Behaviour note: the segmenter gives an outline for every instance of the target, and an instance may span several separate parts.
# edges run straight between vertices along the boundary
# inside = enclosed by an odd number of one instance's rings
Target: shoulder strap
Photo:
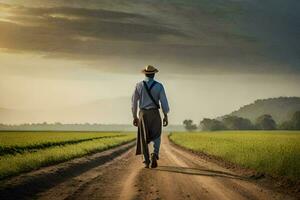
[[[155,86],[157,82],[155,81],[154,80],[149,89],[150,92],[154,86]]]
[[[156,83],[155,80],[150,87],[149,89],[147,85],[147,84],[144,80],[143,82],[144,86],[148,95],[154,104],[155,104],[158,109],[160,108],[159,104],[154,100],[154,98],[151,93],[151,89],[153,88]]]

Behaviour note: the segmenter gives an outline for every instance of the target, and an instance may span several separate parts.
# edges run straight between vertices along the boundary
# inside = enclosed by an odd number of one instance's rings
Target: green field
[[[172,133],[169,138],[175,143],[179,145],[195,151],[202,152],[220,157],[226,160],[248,168],[254,169],[260,172],[266,173],[277,176],[285,176],[293,180],[300,180],[300,132],[292,131],[221,131],[219,132],[209,132],[187,133]]]
[[[92,132],[0,132],[0,179],[27,171],[37,169],[41,167],[79,157],[87,154],[105,150],[132,140],[136,137],[131,133],[106,133],[98,132],[100,133]]]

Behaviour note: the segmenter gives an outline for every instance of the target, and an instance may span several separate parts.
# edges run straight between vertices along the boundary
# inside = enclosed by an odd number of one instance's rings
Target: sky
[[[160,69],[156,79],[164,84],[170,103],[170,123],[179,125],[185,118],[190,118],[198,123],[203,117],[215,117],[229,113],[257,99],[282,96],[300,96],[300,2],[296,0],[267,0],[263,1],[255,0],[184,0],[130,0],[126,1],[108,0],[25,0],[0,0],[0,123],[51,122],[59,121],[74,123],[92,122],[126,124],[131,123],[130,98],[136,83],[144,78],[140,70],[150,63]],[[107,102],[112,102],[107,110]],[[91,109],[98,112],[90,113]]]

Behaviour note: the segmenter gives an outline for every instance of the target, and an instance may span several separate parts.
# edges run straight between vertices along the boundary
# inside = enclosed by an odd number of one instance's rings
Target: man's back
[[[144,84],[144,81],[149,89],[153,85],[150,92],[153,97],[154,100],[158,105],[160,101],[162,109],[164,113],[168,113],[169,111],[169,107],[164,88],[162,84],[158,82],[151,78],[146,78],[145,80],[140,82],[136,84],[136,87],[134,93],[132,97],[132,108],[134,113],[136,113],[137,109],[137,102],[139,102],[139,108],[142,109],[152,109],[157,108],[157,107],[148,94]]]

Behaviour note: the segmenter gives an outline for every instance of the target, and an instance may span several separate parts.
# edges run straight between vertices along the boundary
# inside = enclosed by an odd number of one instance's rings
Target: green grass
[[[0,132],[0,148],[13,148],[32,147],[44,145],[51,144],[59,143],[69,141],[74,141],[86,139],[90,139],[102,137],[116,136],[123,135],[119,133],[118,134],[114,133],[84,132],[11,132],[3,131],[5,132]]]
[[[202,152],[220,157],[228,161],[241,165],[241,166],[254,169],[260,172],[278,176],[285,176],[293,180],[300,180],[300,132],[290,131],[221,131],[219,132],[210,132],[188,133],[173,133],[170,135],[170,139],[177,144],[192,150]]]
[[[9,154],[5,154],[0,157],[0,179],[10,176],[16,175],[20,173],[40,168],[40,167],[49,165],[79,157],[92,153],[105,150],[119,145],[132,140],[135,138],[135,134],[127,133],[101,133],[67,132],[63,133],[51,132],[7,132],[5,133],[0,133],[0,146],[4,147],[21,146],[25,149],[19,153]],[[54,144],[33,150],[26,147],[38,146],[42,144]],[[67,141],[72,141],[76,143],[63,143]]]

